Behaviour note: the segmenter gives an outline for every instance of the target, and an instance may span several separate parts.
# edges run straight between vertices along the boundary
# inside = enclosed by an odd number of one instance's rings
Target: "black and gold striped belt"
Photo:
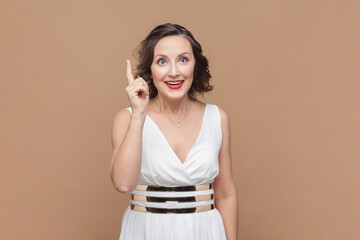
[[[138,185],[131,193],[130,206],[132,210],[147,213],[196,213],[210,210],[215,208],[214,198],[213,183],[208,184],[191,186],[186,186],[170,187],[160,186]]]

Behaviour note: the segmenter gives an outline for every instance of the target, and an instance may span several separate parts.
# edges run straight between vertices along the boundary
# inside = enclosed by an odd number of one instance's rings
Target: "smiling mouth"
[[[184,81],[185,80],[181,80],[177,81],[165,81],[166,84],[172,86],[177,86],[183,83]]]
[[[165,81],[165,85],[166,84],[168,88],[175,90],[181,88],[183,84],[184,80],[178,80],[176,81]]]

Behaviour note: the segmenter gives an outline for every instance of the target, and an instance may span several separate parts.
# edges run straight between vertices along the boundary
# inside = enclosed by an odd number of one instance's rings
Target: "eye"
[[[182,57],[180,60],[181,63],[184,63],[188,61],[189,60],[185,57]]]
[[[156,62],[159,64],[165,64],[166,63],[164,59],[160,59]]]

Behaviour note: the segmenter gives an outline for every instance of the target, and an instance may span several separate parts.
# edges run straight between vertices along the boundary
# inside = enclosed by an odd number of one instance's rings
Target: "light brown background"
[[[129,106],[126,93],[125,58],[133,58],[135,48],[151,29],[160,23],[171,22],[186,26],[202,44],[205,55],[209,58],[215,89],[203,101],[220,105],[230,114],[232,127],[233,167],[239,201],[239,240],[310,240],[360,239],[360,176],[360,155],[359,64],[360,60],[359,1],[244,1],[117,1],[103,0],[53,1],[43,0],[23,1],[1,0],[0,5],[0,155],[0,239],[53,239],[98,240],[119,238],[122,215],[128,203],[128,196],[115,191],[109,177],[109,169],[112,153],[110,134],[113,116],[122,108]]]

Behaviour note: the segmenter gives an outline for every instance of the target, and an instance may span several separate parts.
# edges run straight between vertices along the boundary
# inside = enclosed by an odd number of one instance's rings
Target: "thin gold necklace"
[[[176,124],[179,129],[181,125],[181,123],[185,118],[188,114],[189,112],[188,108],[186,108],[187,110],[187,112],[180,122],[177,122],[168,117],[165,113],[163,113],[160,107],[156,101],[156,104],[160,110],[163,115],[168,118],[168,119]],[[191,101],[190,103],[189,110],[191,107]]]

